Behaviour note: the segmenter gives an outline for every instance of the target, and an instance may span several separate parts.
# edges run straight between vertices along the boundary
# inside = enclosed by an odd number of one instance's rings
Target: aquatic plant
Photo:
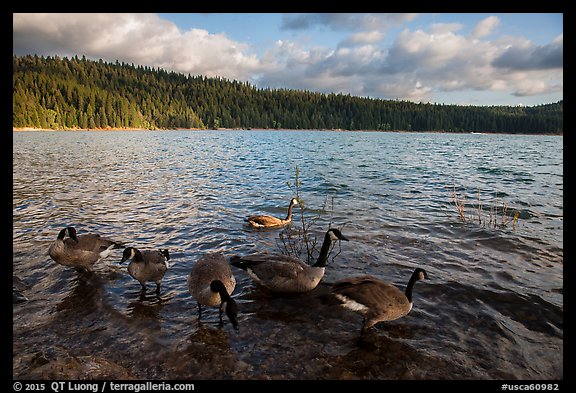
[[[456,182],[454,179],[451,197],[452,203],[458,214],[459,221],[466,223],[476,223],[482,226],[492,228],[505,228],[512,222],[512,230],[515,230],[520,215],[519,211],[515,210],[511,213],[507,202],[503,198],[500,200],[497,192],[496,192],[492,203],[488,205],[489,209],[485,209],[485,205],[482,201],[481,197],[480,188],[477,189],[477,202],[475,207],[476,213],[466,214],[466,189],[464,188],[461,195],[457,192]]]
[[[289,181],[285,182],[297,200],[299,205],[299,216],[298,225],[294,219],[291,224],[283,229],[279,234],[279,242],[276,243],[283,254],[300,258],[305,251],[307,261],[311,263],[314,259],[317,249],[318,240],[317,236],[312,233],[311,229],[324,214],[329,213],[329,220],[328,229],[332,228],[332,216],[334,205],[334,197],[332,195],[330,209],[327,211],[328,200],[328,196],[326,196],[322,205],[319,209],[310,209],[302,197],[300,188],[302,184],[300,177],[300,170],[297,164],[295,171],[295,180],[293,184]],[[332,243],[328,256],[330,255],[336,243]],[[340,252],[340,251],[331,258],[334,259]]]

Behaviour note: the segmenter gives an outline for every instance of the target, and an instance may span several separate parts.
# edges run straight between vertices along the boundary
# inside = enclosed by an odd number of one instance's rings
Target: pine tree
[[[30,56],[13,56],[13,127],[87,128],[124,127],[147,128],[198,128],[215,127],[330,129],[403,130],[463,132],[467,131],[504,132],[563,132],[563,102],[532,107],[514,107],[498,106],[484,107],[426,104],[419,104],[403,101],[380,100],[341,94],[329,94],[281,89],[259,89],[246,82],[230,81],[224,78],[184,75],[159,69],[116,62],[90,61],[86,59]]]

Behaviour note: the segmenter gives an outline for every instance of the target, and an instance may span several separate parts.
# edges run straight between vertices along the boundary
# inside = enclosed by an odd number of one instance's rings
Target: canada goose
[[[237,313],[237,306],[235,301],[230,295],[234,290],[236,282],[229,265],[224,256],[220,253],[208,253],[198,260],[194,265],[188,276],[188,284],[190,292],[198,304],[199,318],[201,318],[201,305],[212,306],[220,306],[220,322],[222,325],[222,312],[225,311],[235,329],[238,330]]]
[[[316,287],[324,275],[329,251],[332,241],[339,240],[349,240],[337,229],[333,228],[326,232],[319,256],[315,264],[311,266],[299,259],[292,256],[268,254],[241,256],[235,256],[231,258],[231,264],[246,271],[255,282],[273,292],[280,293],[301,293],[310,291]]]
[[[345,308],[363,315],[363,325],[361,331],[361,340],[364,335],[365,330],[370,328],[379,322],[396,320],[408,314],[411,310],[413,305],[412,292],[415,282],[421,280],[428,279],[427,273],[421,268],[416,268],[409,280],[404,293],[397,287],[389,283],[368,275],[349,278],[337,282],[332,285],[332,292]]]
[[[76,229],[70,226],[60,231],[56,240],[49,247],[48,253],[53,260],[61,265],[73,267],[80,270],[92,271],[92,268],[95,263],[108,256],[112,249],[121,248],[122,244],[102,237],[98,234],[89,234],[77,236]],[[64,239],[67,233],[69,238]]]
[[[298,201],[296,198],[292,198],[289,205],[287,215],[285,219],[278,218],[268,215],[258,215],[249,217],[245,220],[252,226],[258,228],[267,228],[280,227],[286,225],[290,223],[292,219],[292,213],[294,205],[298,205]]]
[[[128,266],[128,272],[133,278],[140,282],[142,288],[140,294],[140,298],[145,298],[146,294],[146,281],[154,281],[156,284],[156,296],[160,297],[160,287],[162,279],[170,265],[169,264],[170,255],[168,250],[145,250],[141,251],[133,247],[128,247],[124,250],[121,262],[132,259]]]

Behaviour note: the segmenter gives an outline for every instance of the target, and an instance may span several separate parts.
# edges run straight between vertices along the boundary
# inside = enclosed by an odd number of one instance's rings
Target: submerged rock
[[[18,277],[14,275],[13,276],[13,304],[17,304],[25,302],[29,300],[22,292],[25,290],[30,288],[30,286],[23,281]]]
[[[34,368],[26,375],[21,379],[36,379],[43,380],[47,379],[58,380],[128,380],[135,379],[127,369],[111,361],[101,358],[93,356],[73,356],[68,354],[66,355],[60,355],[46,362],[36,362],[36,364],[41,363],[40,366]]]

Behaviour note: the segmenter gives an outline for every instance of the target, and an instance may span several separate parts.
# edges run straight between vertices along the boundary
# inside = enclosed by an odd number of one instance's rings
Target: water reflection
[[[138,299],[129,303],[127,309],[127,315],[135,322],[146,322],[150,321],[154,322],[154,326],[160,330],[161,311],[162,311],[164,301],[160,299],[155,298],[152,301],[148,300],[144,300]]]
[[[57,311],[64,314],[70,313],[76,315],[88,315],[101,308],[102,300],[102,292],[103,280],[96,272],[82,272],[77,272],[74,278],[69,282],[70,288],[70,292],[56,306]]]
[[[28,299],[24,293],[26,290],[30,288],[30,286],[23,281],[18,277],[14,275],[13,276],[13,304],[17,304],[26,302],[29,300]]]
[[[196,330],[190,336],[188,342],[192,344],[189,347],[195,347],[200,344],[203,345],[208,345],[216,349],[225,351],[230,349],[228,338],[229,333],[218,324],[216,328],[214,323],[207,323],[198,321]]]

